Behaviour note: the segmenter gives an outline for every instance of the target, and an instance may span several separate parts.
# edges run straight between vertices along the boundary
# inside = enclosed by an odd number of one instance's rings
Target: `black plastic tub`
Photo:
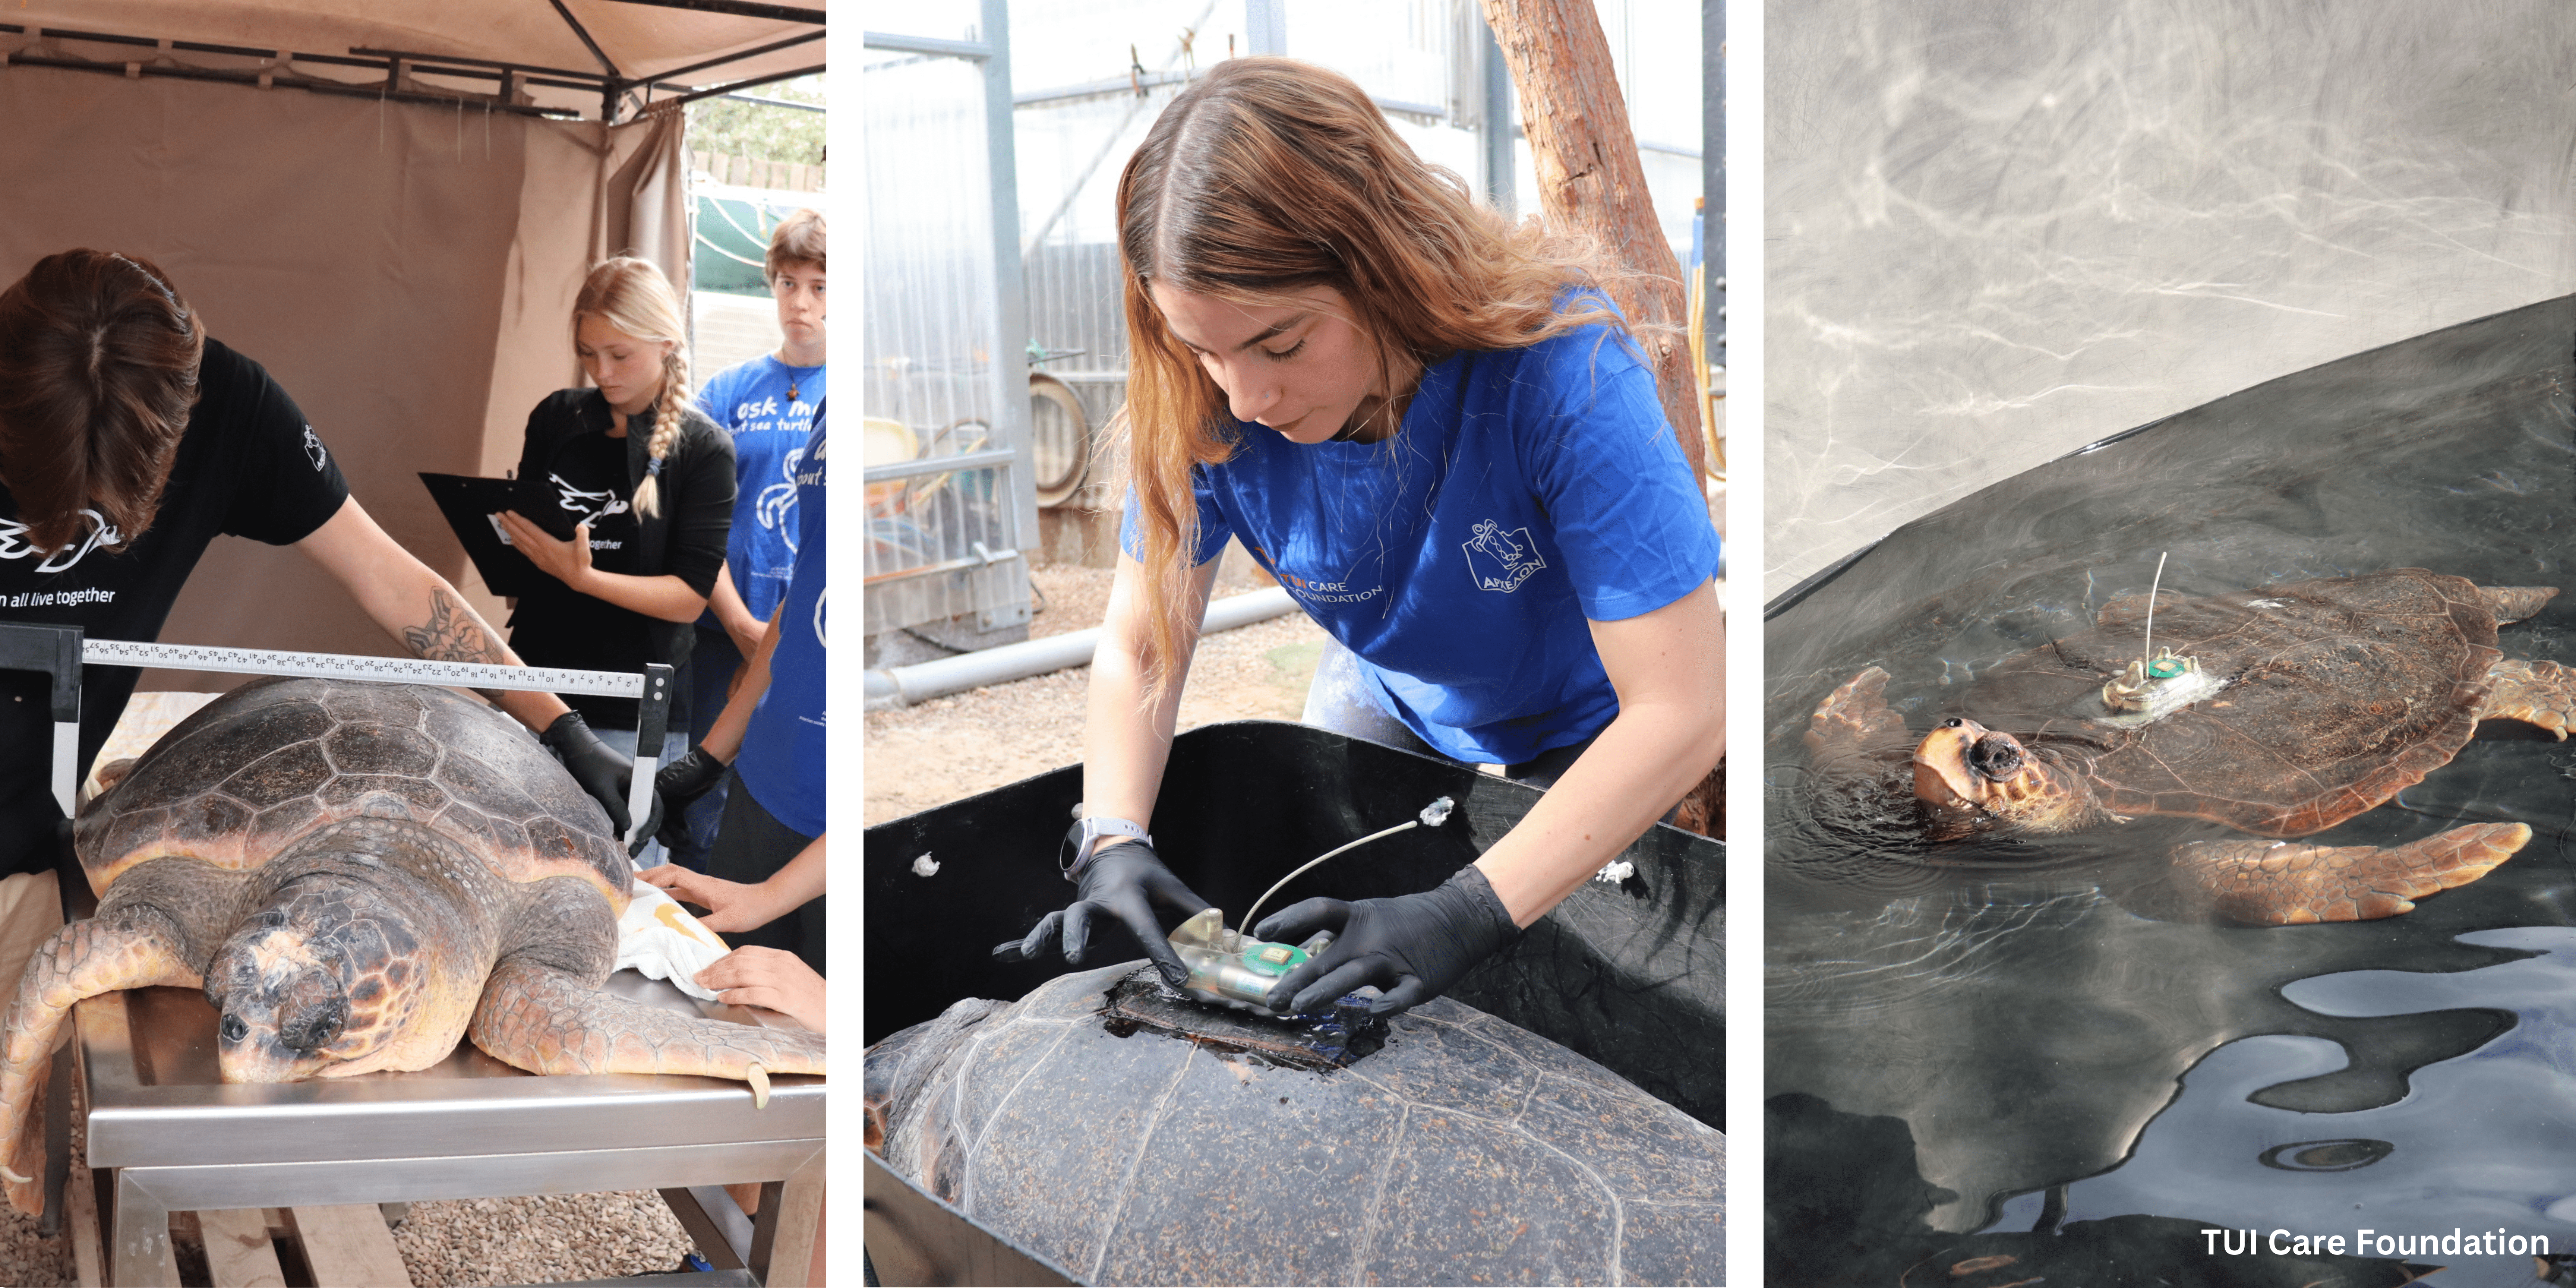
[[[2262,929],[2195,916],[2163,897],[2171,843],[2227,834],[2216,826],[2157,819],[2062,836],[1932,843],[1897,810],[1841,813],[1808,771],[1802,736],[1818,699],[1871,664],[1889,671],[1888,699],[1918,734],[1957,709],[1963,687],[2005,659],[2091,627],[2106,600],[2160,586],[2190,596],[2405,567],[2565,592],[2535,617],[2499,632],[2505,655],[2576,664],[2576,296],[2466,323],[2277,379],[2029,470],[1921,518],[1771,606],[1765,629],[1766,1218],[1777,1271],[1833,1281],[1897,1278],[1922,1257],[1995,1265],[1994,1276],[2075,1280],[2156,1273],[2180,1282],[2395,1282],[2395,1261],[2449,1265],[2444,1284],[2528,1283],[2531,1238],[2576,1249],[2576,1083],[2563,1072],[2576,985],[2576,753],[2532,726],[2496,720],[2447,764],[2393,800],[2308,839],[2323,845],[2392,845],[2465,823],[2524,822],[2533,839],[2495,872],[2389,920]],[[2259,1256],[2215,1262],[2203,1229],[2344,1237],[2341,1259]],[[2524,1242],[2426,1254],[2422,1237],[2458,1228]]]
[[[1490,846],[1539,799],[1536,790],[1447,763],[1289,722],[1243,721],[1200,727],[1176,738],[1153,822],[1157,850],[1190,887],[1225,910],[1230,924],[1278,877],[1336,846],[1413,818],[1439,796],[1456,802],[1446,825],[1408,830],[1332,859],[1273,895],[1264,912],[1316,895],[1358,900],[1428,890]],[[1723,844],[1658,824],[1620,856],[1636,869],[1623,883],[1589,882],[1448,994],[1582,1053],[1711,1126],[1724,1129]],[[1068,968],[1059,960],[1004,965],[989,952],[1069,901],[1073,890],[1058,873],[1058,849],[1080,795],[1080,768],[1070,766],[865,831],[865,1042],[930,1019],[965,997],[1015,999]],[[1095,933],[1089,966],[1142,955],[1115,925]]]

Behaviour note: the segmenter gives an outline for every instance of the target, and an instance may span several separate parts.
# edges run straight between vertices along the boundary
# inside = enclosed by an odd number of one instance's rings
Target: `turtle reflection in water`
[[[869,1144],[893,1167],[984,1226],[1091,1283],[1723,1283],[1723,1136],[1580,1055],[1450,999],[1435,999],[1393,1018],[1382,1050],[1320,1073],[1228,1042],[1182,1041],[1103,1022],[1110,995],[1137,969],[1134,963],[1055,978],[1015,1004],[971,999],[880,1042],[864,1054]]]
[[[2201,599],[2160,598],[2154,609],[2155,638],[2197,661],[2190,700],[2131,716],[2106,704],[2103,686],[2118,682],[2140,650],[2147,598],[2129,595],[2104,606],[2098,627],[1998,663],[1966,693],[1956,714],[1918,740],[1884,698],[1888,674],[1874,665],[1832,693],[1813,713],[1806,738],[1820,782],[1896,794],[1910,789],[1931,836],[1950,840],[1988,831],[2063,833],[2159,815],[2205,818],[2262,838],[2304,838],[2379,805],[2453,759],[2483,719],[2525,720],[2564,738],[2576,700],[2576,672],[2551,662],[2507,660],[2496,646],[2498,626],[2537,614],[2555,587],[2488,587],[2415,568],[2298,583]],[[2175,846],[2174,884],[2233,920],[2273,924],[2376,919],[2410,911],[2412,899],[2476,880],[2528,842],[2528,825],[2470,824],[2394,848],[2336,847],[2237,838]]]
[[[441,688],[312,679],[255,681],[207,704],[137,760],[101,771],[114,784],[79,811],[74,846],[100,903],[95,917],[65,926],[34,954],[8,1013],[0,1059],[0,1156],[31,1176],[43,1135],[28,1132],[37,1083],[59,1028],[78,999],[113,990],[158,985],[201,987],[221,1015],[216,1053],[225,1082],[276,1082],[428,1068],[446,1057],[462,1035],[499,1060],[536,1073],[684,1073],[736,1078],[825,1071],[823,1036],[671,1013],[599,991],[617,958],[617,920],[631,898],[632,868],[601,810],[533,737],[496,710]],[[41,1210],[40,1187],[11,1175],[9,1195],[22,1212]]]

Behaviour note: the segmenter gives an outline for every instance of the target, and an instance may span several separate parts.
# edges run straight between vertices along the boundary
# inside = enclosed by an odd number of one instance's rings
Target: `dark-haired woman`
[[[577,296],[573,315],[576,352],[594,387],[560,390],[531,412],[516,477],[542,481],[559,523],[574,530],[572,540],[559,539],[515,511],[498,516],[514,545],[553,580],[544,589],[521,596],[513,610],[511,643],[533,665],[630,672],[656,662],[676,666],[688,657],[692,622],[702,614],[722,564],[736,487],[730,440],[690,402],[685,325],[675,291],[650,261],[617,257],[594,267]],[[632,758],[636,753],[637,700],[575,695],[573,721],[585,720],[608,744]],[[662,862],[662,847],[654,841],[638,859],[647,868]]]
[[[80,626],[90,638],[153,641],[203,551],[219,532],[297,548],[334,577],[367,614],[417,657],[515,666],[519,661],[449,583],[390,539],[351,495],[331,452],[286,391],[257,363],[208,336],[206,322],[159,267],[143,256],[84,249],[46,256],[0,293],[0,622]],[[28,953],[61,922],[53,875],[64,817],[50,789],[52,725],[43,675],[0,669],[0,981],[15,982]],[[622,830],[629,761],[572,727],[567,705],[549,693],[497,692],[499,706],[544,736]],[[128,667],[84,667],[75,773],[83,776],[124,710],[140,672]]]
[[[1208,906],[1159,861],[1148,827],[1216,558],[1233,535],[1333,637],[1310,712],[1341,707],[1344,730],[1552,785],[1524,820],[1438,889],[1391,899],[1304,901],[1247,930],[1291,942],[1324,927],[1339,932],[1331,950],[1281,979],[1270,1003],[1306,1011],[1362,985],[1379,986],[1381,1012],[1434,997],[1593,875],[1704,778],[1722,754],[1722,622],[1713,588],[1719,543],[1624,321],[1598,290],[1592,247],[1477,207],[1461,181],[1415,157],[1360,88],[1342,75],[1281,58],[1228,59],[1173,100],[1127,165],[1117,195],[1130,346],[1128,533],[1090,683],[1082,819],[1067,869],[1077,900],[997,955],[1035,956],[1061,933],[1067,958],[1079,961],[1094,917],[1120,920],[1176,985],[1185,971],[1165,941],[1152,904],[1186,915]],[[1330,702],[1335,674],[1357,701]]]

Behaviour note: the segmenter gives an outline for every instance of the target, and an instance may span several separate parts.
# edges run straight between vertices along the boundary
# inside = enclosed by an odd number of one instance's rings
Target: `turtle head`
[[[221,1077],[227,1083],[278,1082],[330,1075],[375,1053],[398,1026],[385,1022],[391,997],[384,978],[412,937],[403,929],[403,912],[383,892],[368,884],[324,874],[290,880],[220,948],[205,973],[207,999],[220,1011],[217,1048]]]
[[[2089,824],[2100,808],[2075,776],[2036,755],[2018,739],[1964,718],[1952,717],[1930,732],[1917,747],[1913,759],[1914,794],[1941,817],[1976,825],[1998,825],[2014,830],[2049,832],[2069,830]]]

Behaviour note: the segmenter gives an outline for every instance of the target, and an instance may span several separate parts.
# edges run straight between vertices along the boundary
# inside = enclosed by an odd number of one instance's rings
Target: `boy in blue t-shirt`
[[[763,270],[772,290],[784,339],[779,351],[731,367],[709,380],[698,396],[699,407],[733,437],[738,487],[724,565],[700,621],[685,680],[697,745],[725,704],[732,686],[785,593],[800,542],[796,477],[825,392],[825,220],[819,212],[804,208],[787,217],[774,232]],[[721,786],[686,811],[682,844],[672,848],[671,860],[701,871],[722,814],[726,790]]]
[[[757,650],[743,686],[708,725],[701,746],[658,772],[655,785],[667,802],[689,802],[719,787],[726,790],[720,835],[711,841],[704,873],[668,865],[644,871],[641,879],[710,910],[705,922],[739,948],[752,945],[796,954],[818,975],[825,973],[824,916],[826,805],[826,672],[828,587],[825,490],[827,429],[820,411],[798,472],[800,542],[790,584],[765,627],[766,651]]]

